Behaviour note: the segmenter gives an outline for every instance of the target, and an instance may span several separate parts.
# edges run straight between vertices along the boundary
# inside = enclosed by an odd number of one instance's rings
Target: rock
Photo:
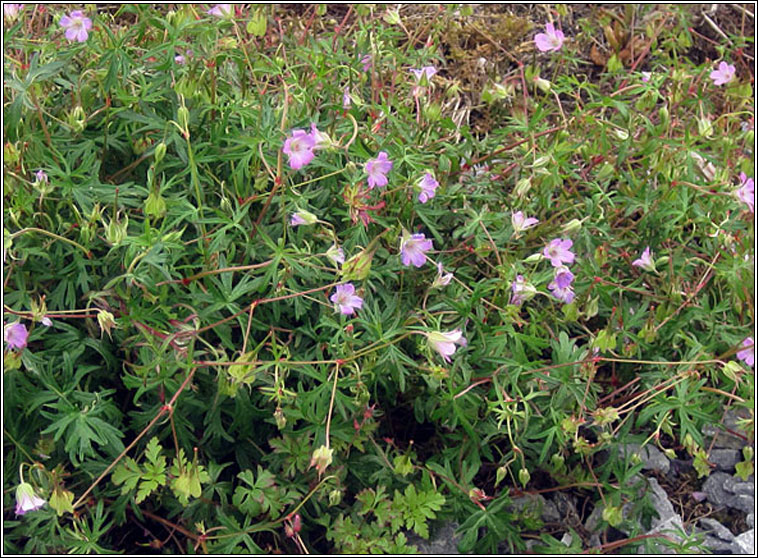
[[[664,474],[668,473],[670,467],[670,463],[667,457],[659,450],[655,447],[650,445],[641,446],[638,444],[623,444],[619,446],[619,455],[629,458],[636,453],[642,461],[644,470],[653,470],[658,471]]]
[[[728,506],[746,513],[748,513],[755,510],[755,501],[753,495],[740,494],[739,495],[735,495],[731,501],[727,502]]]
[[[561,521],[562,517],[559,513],[555,504],[539,494],[527,494],[512,500],[511,505],[515,512],[526,512],[539,517],[546,523]]]
[[[702,432],[706,439],[707,445],[714,439],[714,448],[719,448],[740,450],[748,443],[745,439],[730,433],[726,429],[744,434],[738,423],[739,419],[750,418],[748,410],[741,410],[737,412],[730,408],[726,413],[723,422],[723,426],[708,424],[703,427]]]
[[[746,523],[750,528],[754,528],[754,512],[751,512],[746,515]]]
[[[754,528],[737,536],[732,544],[732,550],[734,554],[742,554],[755,555],[755,537]]]
[[[659,517],[652,519],[651,528],[647,535],[664,534],[676,542],[681,540],[680,533],[684,533],[684,528],[682,519],[676,512],[666,493],[655,478],[648,478],[648,483],[651,490],[650,498],[653,506]],[[654,542],[655,553],[671,554],[675,553],[675,550]]]
[[[711,518],[701,518],[698,523],[702,530],[706,533],[724,541],[732,542],[735,537],[729,529],[716,520]]]
[[[732,477],[726,473],[722,472],[715,472],[710,474],[703,484],[702,489],[710,503],[719,506],[724,506],[734,499],[733,495],[725,489],[725,485]]]
[[[739,451],[735,449],[713,449],[708,456],[708,461],[712,463],[716,466],[716,470],[720,471],[733,472],[735,469],[735,465],[740,461],[741,455]]]
[[[734,542],[727,542],[715,537],[710,536],[706,535],[702,542],[703,545],[715,554],[730,554],[733,552]]]
[[[457,547],[460,538],[455,535],[458,524],[451,522],[447,522],[431,533],[429,540],[426,540],[411,532],[407,533],[408,543],[415,545],[418,549],[419,554],[443,555],[454,554],[459,554]]]
[[[724,483],[724,489],[734,494],[740,494],[753,495],[755,492],[754,482],[750,481],[743,481],[738,477],[730,476]]]

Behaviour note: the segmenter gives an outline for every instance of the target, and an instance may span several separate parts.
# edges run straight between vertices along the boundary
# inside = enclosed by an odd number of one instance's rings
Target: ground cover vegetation
[[[411,534],[425,538],[440,520],[457,522],[460,552],[521,551],[530,536],[541,542],[532,550],[554,552],[561,543],[538,518],[514,511],[509,502],[524,492],[572,491],[603,510],[606,549],[634,552],[655,542],[680,550],[698,548],[698,541],[667,536],[619,538],[614,528],[629,520],[625,510],[649,520],[651,507],[638,483],[641,462],[619,455],[620,443],[655,445],[669,456],[692,460],[701,478],[711,471],[703,424],[720,425],[727,408],[745,413],[738,434],[753,439],[754,217],[753,24],[751,8],[725,4],[712,13],[699,6],[241,5],[4,5],[3,177],[3,415],[5,552],[335,553],[414,552]],[[754,462],[748,447],[737,471],[750,476]],[[590,548],[577,537],[573,551]]]

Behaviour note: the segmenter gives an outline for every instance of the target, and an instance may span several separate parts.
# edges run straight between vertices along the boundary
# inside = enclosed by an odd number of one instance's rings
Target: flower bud
[[[163,217],[166,212],[166,204],[164,199],[159,192],[151,191],[145,203],[145,214],[158,219]]]
[[[105,234],[107,242],[113,246],[115,246],[122,242],[127,236],[128,220],[128,216],[125,215],[123,221],[111,220],[105,227]]]
[[[533,254],[524,259],[524,263],[535,263],[541,261],[544,257],[544,255],[540,252]]]
[[[107,333],[111,339],[110,330],[116,326],[115,318],[112,313],[104,310],[99,310],[97,317],[97,320],[101,330],[101,338],[103,332]]]
[[[374,249],[370,251],[364,250],[343,263],[342,268],[342,276],[344,281],[358,280],[362,280],[367,278],[370,272],[374,253]]]
[[[531,188],[531,178],[523,178],[518,181],[515,186],[514,193],[519,197],[524,197],[528,193]]]
[[[161,141],[156,147],[154,153],[154,160],[155,164],[160,163],[163,159],[166,153],[167,147],[165,143]]]
[[[545,93],[550,93],[552,85],[549,81],[539,77],[534,78],[535,83],[540,90]]]
[[[85,129],[86,125],[86,115],[82,107],[77,105],[72,111],[69,115],[69,125],[77,132],[81,132]]]
[[[332,463],[333,449],[328,448],[324,445],[322,445],[314,451],[308,468],[310,468],[315,466],[320,476],[328,466]]]
[[[561,230],[564,235],[567,235],[580,230],[583,222],[586,218],[581,220],[573,219],[564,225]]]

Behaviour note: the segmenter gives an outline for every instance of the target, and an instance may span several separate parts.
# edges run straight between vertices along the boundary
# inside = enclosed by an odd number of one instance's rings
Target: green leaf
[[[74,495],[72,492],[58,488],[56,488],[53,492],[49,500],[49,504],[56,512],[59,517],[65,512],[73,513],[74,509],[72,504]]]
[[[261,10],[256,10],[253,14],[250,21],[247,24],[246,28],[247,32],[257,37],[261,37],[265,35],[267,26],[267,19],[265,13]]]

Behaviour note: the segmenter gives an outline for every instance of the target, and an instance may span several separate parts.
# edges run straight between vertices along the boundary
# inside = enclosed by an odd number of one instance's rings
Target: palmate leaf
[[[399,527],[398,523],[402,521],[407,529],[411,529],[426,540],[429,536],[427,521],[436,517],[435,511],[439,511],[445,503],[445,497],[433,490],[427,491],[417,491],[413,485],[408,485],[403,494],[396,490],[393,504],[393,508],[400,512],[399,517],[393,520],[393,530]]]

